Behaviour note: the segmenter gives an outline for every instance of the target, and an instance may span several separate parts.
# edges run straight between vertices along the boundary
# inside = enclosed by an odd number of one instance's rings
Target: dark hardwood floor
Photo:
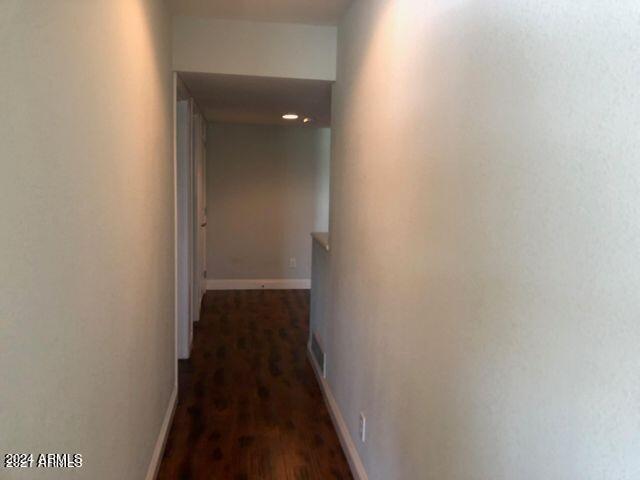
[[[308,333],[309,291],[280,291],[225,291],[208,292],[205,296],[201,321],[196,326],[192,359],[180,365],[178,405],[158,478],[162,480],[301,480],[352,479],[351,475],[306,353]]]

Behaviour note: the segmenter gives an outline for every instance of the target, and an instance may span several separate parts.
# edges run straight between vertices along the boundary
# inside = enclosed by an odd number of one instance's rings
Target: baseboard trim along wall
[[[307,356],[314,372],[322,392],[323,396],[339,438],[341,445],[349,464],[352,474],[356,480],[368,480],[367,474],[361,459],[350,435],[344,418],[337,404],[327,381],[322,375],[317,364],[314,359],[311,351],[307,347]]]
[[[207,279],[207,290],[258,290],[262,289],[269,290],[280,290],[311,289],[311,279]]]
[[[178,386],[175,385],[170,398],[169,403],[156,443],[145,479],[148,480],[155,480],[157,477],[166,444],[172,423],[177,403]]]

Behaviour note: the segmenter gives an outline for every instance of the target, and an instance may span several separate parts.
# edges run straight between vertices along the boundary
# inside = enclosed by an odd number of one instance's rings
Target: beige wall
[[[177,16],[173,17],[173,65],[175,70],[180,71],[274,77],[282,77],[323,80],[335,80],[337,29],[332,26],[318,26],[294,24],[224,20],[204,17]]]
[[[208,222],[207,237],[208,277],[216,279],[310,279],[311,231],[326,230],[328,222],[328,187],[330,144],[330,129],[324,128],[238,125],[213,123],[209,125],[207,139],[207,200]],[[296,258],[297,268],[290,268],[289,259]]]
[[[584,480],[637,478],[640,467],[638,431],[640,312],[640,102],[639,89],[640,2],[628,0],[605,2],[593,0],[471,1],[357,0],[340,26],[338,78],[334,91],[331,228],[331,338],[327,343],[329,384],[356,441],[359,411],[367,413],[368,440],[357,444],[371,480]]]
[[[0,82],[0,141],[2,170],[0,184],[0,453],[28,452],[83,453],[85,467],[73,472],[58,470],[1,469],[2,479],[73,478],[92,480],[139,480],[144,479],[174,384],[174,264],[171,69],[169,20],[163,1],[127,0],[57,1],[5,0],[0,5],[0,56],[3,66]]]

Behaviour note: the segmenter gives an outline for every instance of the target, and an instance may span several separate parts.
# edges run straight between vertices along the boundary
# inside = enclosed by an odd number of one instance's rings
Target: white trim
[[[362,461],[352,439],[342,414],[333,395],[326,379],[322,377],[321,373],[309,349],[307,349],[307,356],[311,365],[323,395],[324,399],[340,441],[342,448],[347,459],[353,476],[355,480],[369,480]]]
[[[176,199],[177,204],[176,225],[177,237],[176,241],[177,255],[176,273],[177,277],[176,288],[176,301],[178,329],[177,334],[178,358],[187,360],[190,356],[193,337],[193,323],[194,299],[192,295],[193,282],[192,235],[192,216],[190,212],[192,170],[191,159],[190,124],[191,120],[190,105],[189,100],[181,100],[176,103]]]
[[[178,211],[177,156],[177,85],[178,87],[177,73],[173,71],[172,112],[173,117],[172,140],[173,170],[174,216],[174,353],[173,357],[174,365],[174,390],[177,391],[178,373],[178,328],[179,318],[178,295],[179,280],[178,267]]]
[[[167,410],[156,443],[145,479],[148,480],[155,480],[157,477],[170,429],[177,404],[178,387],[174,385]]]
[[[311,279],[207,279],[207,290],[258,290],[262,289],[269,290],[294,289],[311,289]]]

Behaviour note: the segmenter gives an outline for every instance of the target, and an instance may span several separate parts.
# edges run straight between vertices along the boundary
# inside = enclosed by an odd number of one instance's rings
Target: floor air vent
[[[314,332],[311,339],[311,351],[317,366],[319,368],[323,378],[326,378],[326,358],[323,350]]]

